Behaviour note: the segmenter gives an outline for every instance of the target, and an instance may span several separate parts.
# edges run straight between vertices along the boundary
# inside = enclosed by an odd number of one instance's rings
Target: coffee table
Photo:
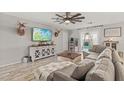
[[[74,63],[82,61],[81,60],[81,55],[82,54],[73,52],[65,51],[59,54],[57,54],[57,57],[58,61],[69,61]]]

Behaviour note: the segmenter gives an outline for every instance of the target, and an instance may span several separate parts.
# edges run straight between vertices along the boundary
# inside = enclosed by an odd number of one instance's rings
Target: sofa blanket
[[[73,65],[75,65],[75,64],[69,61],[65,61],[63,62],[59,62],[51,63],[47,65],[39,67],[38,69],[34,70],[34,72],[33,72],[36,79],[37,80],[39,80],[46,81],[49,75],[55,71],[60,70],[66,67]]]

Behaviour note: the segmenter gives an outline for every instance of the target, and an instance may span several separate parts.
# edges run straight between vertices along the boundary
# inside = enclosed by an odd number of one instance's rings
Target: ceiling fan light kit
[[[80,15],[83,15],[80,13],[76,13],[78,14],[71,15],[71,12],[65,12],[65,15],[56,14],[57,18],[52,18],[53,20],[57,20],[53,22],[59,22],[59,24],[66,23],[67,24],[71,24],[69,23],[75,24],[77,22],[82,22],[82,19],[85,19],[85,17]]]
[[[70,20],[66,20],[65,23],[68,24],[70,23]]]

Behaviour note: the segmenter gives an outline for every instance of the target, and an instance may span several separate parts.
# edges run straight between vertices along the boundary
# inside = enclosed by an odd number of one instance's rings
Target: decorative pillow
[[[77,66],[71,76],[73,78],[77,80],[80,80],[92,67],[96,64],[93,62],[83,62],[81,65]]]
[[[62,72],[59,71],[55,71],[53,74],[53,81],[76,81],[74,79],[67,75]]]
[[[114,81],[115,79],[115,71],[114,66],[110,59],[106,58],[101,58],[103,59],[97,60],[100,62],[97,62],[93,68],[87,73],[86,78],[85,80],[90,81]]]
[[[97,53],[101,53],[106,47],[107,46],[98,45],[93,46],[96,47],[95,50],[96,48],[95,52]]]
[[[106,48],[98,57],[97,60],[101,59],[102,58],[108,58],[112,60],[112,50],[110,48]]]
[[[119,62],[117,62],[113,65],[115,65],[115,80],[118,81],[124,81],[124,65]]]
[[[120,62],[122,65],[124,62],[121,58],[118,53],[115,49],[113,49],[112,56],[112,61],[113,63]]]

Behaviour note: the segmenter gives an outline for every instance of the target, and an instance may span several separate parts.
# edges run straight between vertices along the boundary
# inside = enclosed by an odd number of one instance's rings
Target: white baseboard
[[[19,63],[21,63],[21,61],[19,61],[12,63],[8,64],[0,65],[0,68],[3,67],[16,64]]]

